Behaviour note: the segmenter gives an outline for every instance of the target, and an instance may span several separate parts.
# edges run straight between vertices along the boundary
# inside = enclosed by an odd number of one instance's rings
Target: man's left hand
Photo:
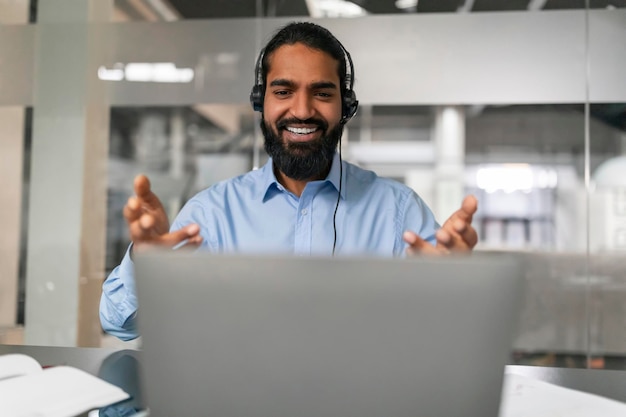
[[[478,239],[477,233],[471,224],[473,216],[477,209],[478,202],[474,196],[470,195],[464,198],[460,209],[453,213],[444,223],[441,228],[437,231],[435,236],[437,241],[436,245],[432,245],[424,240],[412,231],[406,231],[403,235],[404,240],[409,244],[407,251],[407,255],[424,254],[447,254],[453,252],[467,252],[472,250],[477,243]]]

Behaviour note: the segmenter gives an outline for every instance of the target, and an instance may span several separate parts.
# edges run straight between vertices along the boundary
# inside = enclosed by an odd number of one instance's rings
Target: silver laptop
[[[406,259],[354,258],[323,258],[194,254],[169,251],[139,254],[136,261],[139,308],[139,327],[142,338],[143,386],[151,416],[290,417],[470,416],[495,417],[498,413],[505,364],[509,361],[521,289],[521,265],[513,256],[501,255]]]

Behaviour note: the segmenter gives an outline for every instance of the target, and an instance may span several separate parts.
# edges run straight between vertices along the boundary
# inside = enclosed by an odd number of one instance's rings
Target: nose
[[[315,112],[312,98],[307,94],[296,94],[292,102],[290,111],[293,117],[302,120],[307,120],[313,116]]]

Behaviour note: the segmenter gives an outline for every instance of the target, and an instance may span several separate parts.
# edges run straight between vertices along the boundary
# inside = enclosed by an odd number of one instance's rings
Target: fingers
[[[478,242],[478,235],[474,227],[469,224],[464,224],[462,229],[456,229],[465,245],[469,249],[473,248]]]
[[[478,204],[476,197],[472,195],[468,195],[462,200],[461,208],[454,213],[450,218],[458,218],[467,223],[471,223],[473,216],[477,210]]]
[[[157,209],[162,207],[161,203],[159,199],[156,194],[152,191],[151,187],[151,183],[147,176],[140,174],[135,177],[134,182],[134,190],[137,197],[142,206],[145,204],[152,209]]]
[[[472,195],[465,197],[462,203],[461,208],[454,213],[450,217],[436,233],[437,246],[442,246],[451,251],[469,251],[478,243],[478,236],[476,231],[471,224],[473,216],[477,209],[478,204],[477,199]]]
[[[452,244],[454,238],[452,234],[444,229],[445,228],[441,228],[435,233],[435,237],[437,241],[437,244],[447,247]]]
[[[151,239],[134,243],[138,248],[143,249],[156,246],[177,249],[181,247],[190,248],[198,247],[202,243],[203,239],[200,233],[200,227],[196,224],[190,224],[176,231],[156,236]]]
[[[140,217],[142,212],[140,203],[136,197],[130,197],[127,202],[123,209],[123,215],[127,222],[129,223],[136,220]]]
[[[478,206],[478,201],[476,197],[472,195],[468,195],[463,199],[461,210],[468,215],[467,221],[471,223],[473,215],[476,213]]]
[[[460,209],[455,212],[446,220],[441,228],[435,233],[436,245],[432,245],[410,230],[403,233],[403,240],[409,245],[406,251],[407,255],[426,254],[438,254],[436,255],[448,254],[452,252],[467,252],[471,251],[478,241],[478,236],[476,231],[471,224],[473,216],[476,212],[478,207],[478,202],[475,196],[469,195],[463,199]]]
[[[461,233],[452,233],[448,230],[441,228],[436,232],[437,246],[445,247],[449,252],[463,252],[470,251],[477,243],[478,239],[477,234],[474,228],[469,226]]]
[[[153,216],[149,214],[143,214],[139,219],[139,223],[141,228],[144,230],[148,230],[153,228],[155,224],[155,220]]]
[[[405,231],[403,235],[404,241],[409,245],[406,251],[407,255],[411,256],[423,254],[426,255],[437,255],[444,254],[448,252],[445,247],[436,247],[431,244],[423,239],[412,231]]]
[[[128,223],[130,223],[139,219],[145,211],[143,205],[146,198],[152,198],[152,193],[150,189],[150,180],[144,175],[137,175],[134,180],[134,186],[135,196],[131,196],[128,200],[123,210],[123,214]]]
[[[159,245],[172,247],[186,240],[187,240],[186,245],[192,245],[195,243],[201,243],[200,229],[197,224],[190,224],[178,230],[161,236],[158,243]]]
[[[155,221],[153,217],[149,214],[139,214],[139,216],[128,222],[130,237],[133,242],[138,243],[152,240],[158,237],[159,234],[154,230],[153,226]]]
[[[450,220],[445,223],[443,227],[438,230],[435,235],[438,247],[440,246],[444,247],[449,251],[461,252],[470,250],[477,244],[478,238],[476,230],[469,224],[457,219],[458,220]]]
[[[445,246],[450,249],[457,250],[471,249],[478,243],[478,236],[476,231],[472,225],[459,219],[451,219],[446,222],[442,228],[437,231],[436,238],[438,243]]]
[[[126,219],[129,229],[131,239],[133,242],[137,242],[148,239],[157,234],[155,230],[151,230],[154,228],[155,222],[154,216],[146,212],[136,197],[130,197],[124,207],[123,212],[124,218]]]
[[[151,185],[149,179],[144,174],[140,174],[135,177],[134,182],[134,190],[136,195],[141,198],[145,198],[149,194],[151,193]]]
[[[158,197],[151,190],[150,180],[144,175],[138,175],[134,180],[133,186],[136,195],[129,198],[123,210],[123,214],[128,224],[131,240],[136,243],[151,241],[168,232],[169,228],[169,220],[165,211]]]

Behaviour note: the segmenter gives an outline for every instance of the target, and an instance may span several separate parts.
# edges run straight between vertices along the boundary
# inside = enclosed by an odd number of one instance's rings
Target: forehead
[[[268,61],[267,84],[271,83],[272,80],[281,79],[316,82],[321,81],[330,81],[339,84],[339,62],[326,52],[316,49],[311,48],[301,43],[297,43],[292,45],[284,45],[276,49],[269,57]]]

